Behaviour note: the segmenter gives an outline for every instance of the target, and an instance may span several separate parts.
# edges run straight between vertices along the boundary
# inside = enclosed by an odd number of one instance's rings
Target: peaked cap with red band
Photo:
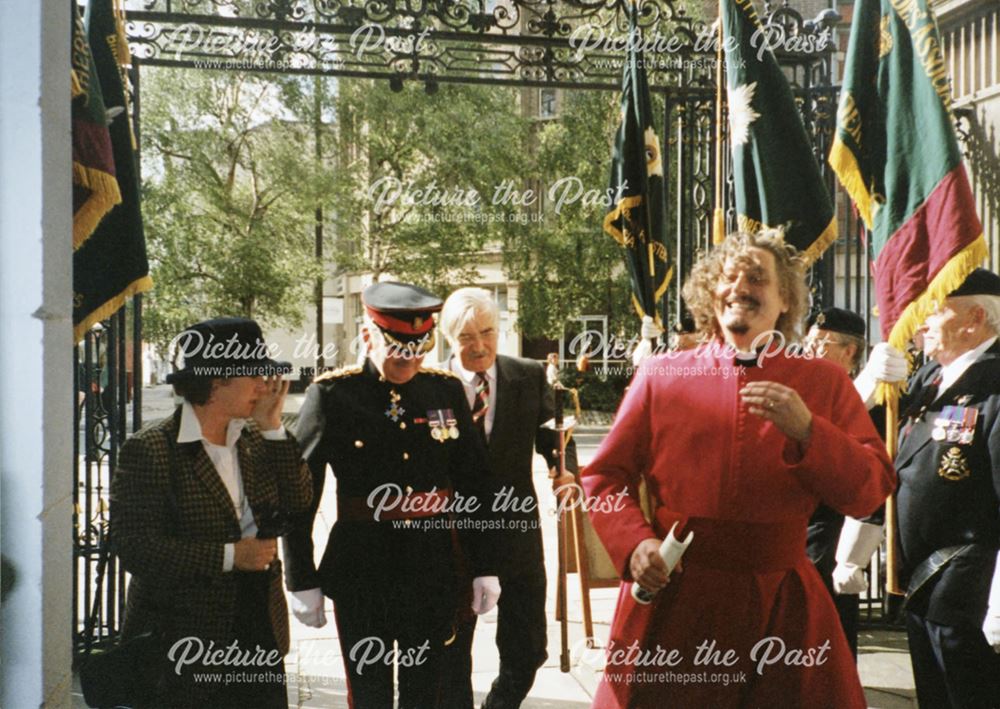
[[[423,352],[433,347],[433,331],[435,324],[433,315],[441,310],[443,304],[441,299],[424,289],[414,285],[395,282],[380,282],[369,286],[362,292],[362,300],[368,316],[390,341],[404,343],[423,342]]]

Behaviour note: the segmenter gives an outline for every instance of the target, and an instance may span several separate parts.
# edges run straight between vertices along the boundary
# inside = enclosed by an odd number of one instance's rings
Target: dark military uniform
[[[941,366],[933,362],[917,372],[901,405],[901,439],[895,464],[901,481],[898,496],[898,526],[902,568],[901,582],[908,585],[907,622],[912,663],[921,707],[1000,707],[1000,658],[986,642],[982,630],[1000,537],[1000,342],[995,342],[947,391],[936,391]],[[938,423],[947,406],[976,410],[976,421],[971,436],[948,441],[947,428]],[[952,410],[956,423],[962,414]]]
[[[383,379],[369,359],[363,366],[345,369],[321,378],[307,390],[296,433],[312,472],[317,505],[323,490],[327,463],[337,478],[338,514],[318,570],[314,566],[311,532],[315,511],[285,539],[287,586],[293,591],[320,587],[333,601],[353,706],[364,709],[393,707],[392,661],[364,665],[365,649],[381,646],[389,653],[398,642],[400,709],[437,707],[440,654],[453,634],[457,611],[471,600],[468,579],[496,574],[491,541],[493,490],[489,481],[485,452],[474,428],[461,382],[450,372],[423,369],[405,384],[393,384]],[[375,492],[375,505],[381,498],[380,489],[392,500],[410,494],[410,500],[423,500],[415,511],[405,512],[398,506],[375,522],[370,497]],[[479,504],[477,511],[470,511],[473,496]]]
[[[807,531],[807,555],[813,563],[820,575],[835,604],[847,640],[853,654],[857,657],[858,629],[860,610],[860,594],[842,594],[834,592],[832,575],[836,564],[835,556],[845,519],[844,515],[821,503],[809,520]],[[880,436],[884,438],[885,418],[884,406],[877,406],[868,412]],[[865,524],[883,525],[885,521],[884,506],[873,514],[860,520]]]

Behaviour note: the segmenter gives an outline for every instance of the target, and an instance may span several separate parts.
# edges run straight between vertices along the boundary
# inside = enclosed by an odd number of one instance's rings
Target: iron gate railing
[[[618,91],[619,73],[608,60],[621,60],[621,53],[597,48],[579,54],[570,37],[585,22],[621,36],[627,0],[470,0],[462,4],[443,0],[425,2],[310,0],[128,0],[128,36],[137,64],[212,69],[213,63],[247,60],[241,68],[256,71],[387,79],[395,89],[405,80],[452,82]],[[79,403],[75,410],[74,571],[74,651],[77,656],[118,636],[124,611],[125,573],[113,555],[107,554],[108,486],[122,441],[141,426],[142,300],[138,298],[89,334],[73,353]],[[708,28],[668,0],[646,3],[642,24],[678,38],[675,63],[659,63],[650,76],[651,90],[664,98],[662,154],[675,179],[666,181],[670,239],[679,273],[666,300],[667,322],[676,318],[680,285],[698,250],[710,248],[715,149],[713,51],[698,44]],[[871,316],[871,283],[863,228],[824,162],[834,131],[838,88],[832,85],[832,42],[822,51],[809,53],[777,52],[791,82],[825,176],[837,202],[841,238],[814,267],[810,276],[817,305],[837,304]],[[773,7],[765,2],[764,25],[791,37],[828,37],[835,18],[828,13],[808,22],[786,3]],[[351,48],[350,36],[364,25],[381,26],[386,41],[379,50]],[[873,594],[862,601],[863,617],[878,622],[885,599],[875,583]],[[728,225],[735,226],[731,183],[724,190]],[[185,25],[203,32],[198,42],[183,34]],[[724,174],[728,174],[729,151],[724,147]],[[132,82],[138,87],[138,68]]]

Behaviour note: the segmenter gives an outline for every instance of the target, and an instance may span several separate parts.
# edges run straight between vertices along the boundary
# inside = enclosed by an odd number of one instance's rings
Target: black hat
[[[807,322],[809,328],[815,326],[820,329],[863,338],[866,336],[866,325],[864,319],[856,313],[842,308],[830,307],[812,315]]]
[[[959,287],[950,293],[948,297],[983,295],[1000,296],[1000,276],[984,268],[977,268],[970,273]]]
[[[242,318],[216,318],[194,324],[175,337],[171,344],[177,347],[175,356],[183,355],[183,367],[168,374],[166,378],[167,384],[195,377],[228,378],[234,377],[285,374],[293,370],[290,363],[271,359],[259,325],[254,320]]]
[[[404,346],[411,350],[416,349],[420,354],[428,351],[434,347],[434,331],[435,324],[433,315],[441,310],[443,303],[441,299],[424,289],[414,285],[395,282],[380,282],[369,286],[362,292],[362,301],[371,320],[381,331],[389,343]]]

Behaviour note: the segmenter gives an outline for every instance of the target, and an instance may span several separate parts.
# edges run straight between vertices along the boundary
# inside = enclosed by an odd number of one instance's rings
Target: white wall
[[[70,4],[63,0],[1,1],[0,6],[0,344],[0,529],[3,555],[16,569],[17,583],[2,606],[0,706],[15,708],[69,706],[71,651],[71,505],[72,483],[71,200],[69,124],[69,84]]]

